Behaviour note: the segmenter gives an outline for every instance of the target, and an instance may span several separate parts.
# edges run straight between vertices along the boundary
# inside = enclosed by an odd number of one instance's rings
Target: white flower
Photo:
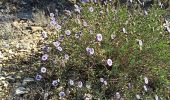
[[[74,81],[70,79],[69,82],[70,85],[74,85]]]
[[[92,6],[90,7],[89,8],[90,13],[91,12],[95,11],[94,10]]]
[[[46,73],[46,68],[45,67],[41,67],[41,73]]]
[[[70,30],[67,30],[66,29],[65,34],[69,36],[71,33],[71,31]]]
[[[144,14],[147,15],[148,15],[148,13],[145,9],[144,11]]]
[[[85,99],[83,100],[90,100],[90,98],[89,97],[85,97]]]
[[[57,48],[59,45],[60,47],[60,42],[58,41],[54,42],[53,41],[53,45]]]
[[[83,20],[83,26],[87,27],[88,26],[87,22]]]
[[[142,46],[143,44],[142,40],[139,40],[139,45]]]
[[[80,80],[78,83],[78,87],[81,88],[82,88],[83,84]]]
[[[96,37],[98,41],[102,41],[102,34],[97,34]]]
[[[146,77],[144,77],[144,80],[145,84],[148,84],[148,78]]]
[[[75,12],[81,13],[80,12],[81,8],[77,5],[76,4],[74,5],[75,9],[74,8]]]
[[[86,84],[86,88],[90,89],[91,87],[91,85],[90,84]]]
[[[145,84],[143,87],[146,92],[148,91],[148,90]]]
[[[139,94],[136,94],[136,97],[138,100],[141,99]]]
[[[142,40],[138,39],[135,40],[138,41],[139,46],[142,46],[143,44]]]
[[[159,100],[159,99],[158,95],[155,95],[155,100]]]
[[[169,33],[170,33],[170,27],[168,25],[166,28]]]
[[[75,36],[77,38],[81,37],[80,36],[80,34],[76,33]]]
[[[103,85],[107,85],[107,81],[102,82],[105,84]]]
[[[63,98],[65,95],[65,94],[62,90],[59,94],[59,96]]]
[[[103,14],[104,12],[102,10],[98,13]]]
[[[116,35],[115,34],[111,34],[111,38],[112,40],[115,39]]]
[[[102,82],[104,82],[104,78],[100,78],[100,82],[104,83]]]
[[[128,0],[132,3],[133,1],[132,0]]]
[[[94,31],[90,30],[90,34],[93,34],[93,32]]]
[[[41,59],[44,61],[48,59],[48,55],[46,54],[44,54]]]
[[[64,56],[67,61],[69,59],[69,55],[67,54],[64,55]]]
[[[54,13],[50,13],[50,17],[54,17]]]
[[[58,46],[57,49],[57,50],[62,51],[62,47]]]
[[[122,29],[123,33],[127,33],[126,29],[124,28]]]
[[[128,83],[128,88],[131,89],[132,88],[132,84],[130,83]]]
[[[58,84],[58,80],[53,80],[52,83],[53,86],[57,86]]]
[[[119,99],[121,98],[119,97],[121,97],[119,92],[116,92],[116,98]]]
[[[107,59],[107,62],[108,66],[112,66],[112,60],[111,59]]]

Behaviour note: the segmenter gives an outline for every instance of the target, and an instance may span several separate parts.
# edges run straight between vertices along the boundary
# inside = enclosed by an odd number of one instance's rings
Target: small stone
[[[15,80],[14,76],[10,75],[6,77],[9,81],[15,81]]]
[[[29,19],[33,18],[33,16],[31,12],[32,11],[26,11],[28,12],[22,11],[17,13],[17,17],[21,19]]]
[[[7,81],[2,81],[4,87],[7,88],[9,84],[9,82]]]
[[[20,95],[28,93],[28,90],[27,89],[23,87],[20,87],[16,89],[15,92],[16,95]]]
[[[1,76],[0,77],[0,81],[3,80],[5,80],[5,77]]]
[[[24,85],[28,84],[29,83],[34,81],[34,78],[24,78],[23,82],[21,83]]]

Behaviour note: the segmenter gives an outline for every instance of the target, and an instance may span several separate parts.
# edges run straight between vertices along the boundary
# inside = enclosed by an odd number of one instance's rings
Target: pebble
[[[23,83],[22,81],[22,85],[27,85],[29,83],[34,81],[34,78],[31,78],[27,77],[29,78],[24,78]]]
[[[26,88],[22,87],[18,87],[15,91],[16,96],[17,95],[20,95],[28,93],[28,90]]]
[[[1,76],[0,77],[0,81],[3,80],[5,80],[5,77]]]

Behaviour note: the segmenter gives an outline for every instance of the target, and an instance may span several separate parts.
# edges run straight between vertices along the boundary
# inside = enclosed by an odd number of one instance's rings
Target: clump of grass
[[[169,51],[169,46],[167,43],[169,36],[163,30],[163,23],[162,18],[163,11],[155,6],[148,10],[148,15],[145,15],[141,9],[134,10],[133,12],[129,12],[126,7],[120,7],[115,10],[110,2],[107,6],[103,6],[99,3],[84,3],[79,5],[75,5],[75,11],[71,12],[67,11],[67,15],[55,18],[54,14],[51,13],[51,20],[48,33],[43,33],[44,39],[44,44],[45,48],[42,50],[41,63],[35,66],[45,68],[45,70],[38,69],[37,83],[42,84],[51,83],[50,86],[53,92],[50,97],[53,98],[82,99],[86,98],[101,99],[112,99],[116,98],[133,99],[137,98],[148,99],[153,99],[157,96],[163,98],[168,98],[170,92],[169,68],[169,63],[168,58],[170,55]]]

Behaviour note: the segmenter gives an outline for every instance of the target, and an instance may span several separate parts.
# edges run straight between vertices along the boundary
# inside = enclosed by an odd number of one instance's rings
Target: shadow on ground
[[[51,12],[55,13],[57,10],[61,12],[66,9],[69,10],[71,10],[73,7],[73,3],[67,0],[5,0],[2,2],[2,6],[1,4],[0,9],[5,9],[0,12],[5,12],[6,9],[8,13],[17,17],[17,18],[24,19],[31,19],[33,17],[33,13],[35,13],[40,10],[45,12],[46,15],[49,15],[50,11]]]

